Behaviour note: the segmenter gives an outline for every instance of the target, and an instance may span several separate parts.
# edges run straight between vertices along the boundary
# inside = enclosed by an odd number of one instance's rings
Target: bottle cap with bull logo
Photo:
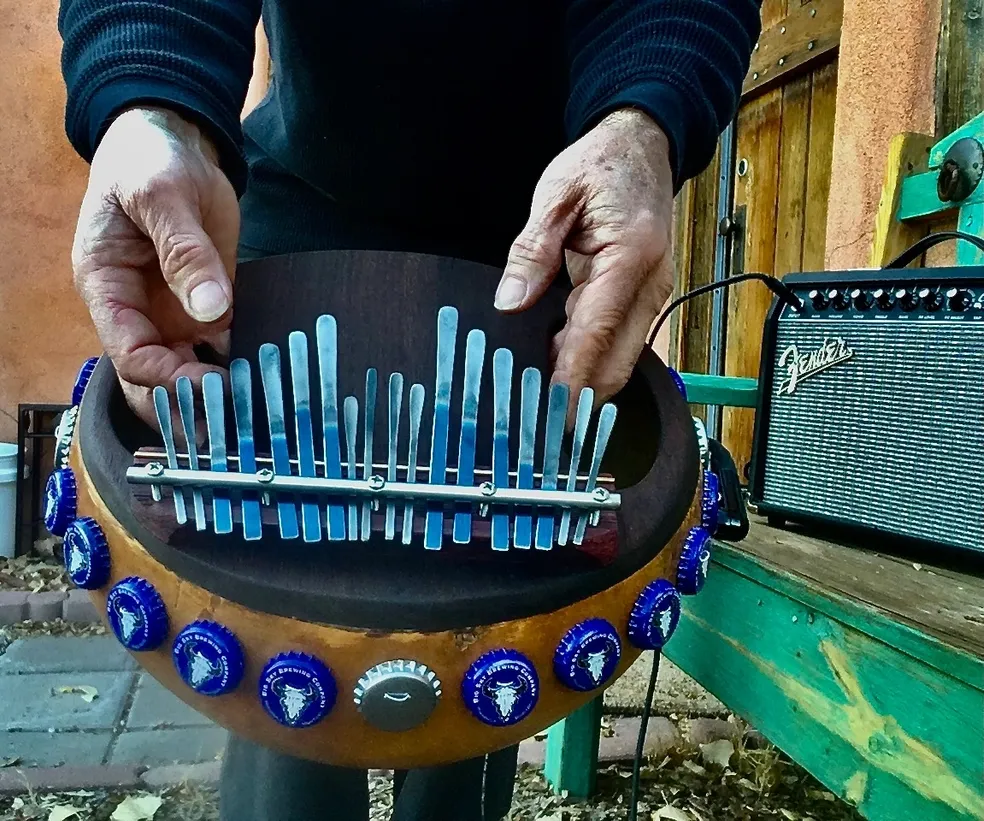
[[[557,676],[566,686],[578,691],[590,691],[604,684],[615,671],[621,656],[621,641],[615,628],[606,619],[592,618],[579,623],[570,629],[560,641],[554,656],[554,669]]]
[[[296,652],[285,652],[277,655],[265,665],[259,681],[259,694],[261,702],[269,715],[279,723],[292,728],[309,727],[321,721],[333,708],[337,695],[337,687],[332,673],[328,667],[316,657]]]
[[[149,581],[132,575],[120,581],[112,588],[107,598],[107,615],[111,626],[119,641],[130,650],[139,651],[152,650],[159,646],[167,636],[169,624],[166,608],[160,595]]]
[[[472,664],[462,681],[461,690],[463,702],[477,719],[491,726],[507,726],[517,723],[528,716],[535,706],[539,695],[539,680],[534,665],[520,652],[509,649],[495,649],[484,654]]]
[[[702,499],[702,524],[712,536],[717,528],[720,505],[720,483],[716,474],[709,470],[705,470],[703,476]]]
[[[88,590],[101,588],[108,580],[110,569],[110,553],[104,533],[96,521],[90,517],[82,517],[71,523],[65,533],[63,547],[64,563],[69,577],[77,587]]]
[[[172,647],[172,659],[181,677],[190,688],[203,695],[216,696],[233,691],[240,683],[244,670],[244,655],[241,645],[233,632],[220,623],[204,620],[200,620],[187,625],[177,636]]]
[[[680,595],[670,582],[664,579],[657,579],[645,587],[636,600],[630,614],[628,624],[628,638],[633,645],[645,650],[660,650],[669,640],[677,627],[680,616]]]
[[[58,468],[51,473],[46,483],[45,496],[44,523],[46,527],[53,536],[64,536],[68,527],[77,516],[77,488],[74,474],[70,468]]]
[[[73,387],[71,405],[76,406],[81,403],[85,389],[89,382],[96,365],[98,362],[98,357],[93,357],[86,360],[81,367],[77,375]]]
[[[686,538],[679,562],[677,574],[677,589],[683,595],[695,595],[701,591],[704,585],[709,567],[711,555],[711,539],[710,534],[706,528],[699,526],[691,529]]]

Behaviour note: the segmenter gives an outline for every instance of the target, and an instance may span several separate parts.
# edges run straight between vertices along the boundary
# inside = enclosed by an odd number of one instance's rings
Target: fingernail
[[[189,295],[189,306],[192,317],[201,322],[210,322],[219,319],[230,307],[226,294],[219,284],[213,281],[206,281],[195,287]]]
[[[525,280],[519,277],[512,275],[508,275],[503,278],[498,287],[494,304],[496,309],[503,310],[508,310],[518,307],[524,301],[527,291],[527,284]]]

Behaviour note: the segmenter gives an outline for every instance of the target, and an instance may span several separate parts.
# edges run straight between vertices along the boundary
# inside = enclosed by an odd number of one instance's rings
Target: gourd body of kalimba
[[[705,475],[692,418],[671,374],[650,350],[644,352],[628,385],[611,403],[594,410],[590,392],[570,399],[565,385],[550,385],[550,343],[563,323],[565,291],[556,285],[529,312],[503,316],[492,307],[499,271],[458,260],[383,252],[325,252],[272,258],[239,266],[237,273],[230,384],[209,376],[199,392],[186,382],[155,393],[164,435],[143,425],[128,408],[109,360],[87,363],[59,432],[58,466],[49,483],[47,523],[64,536],[65,562],[75,583],[89,590],[118,638],[147,670],[182,699],[233,732],[291,754],[344,766],[407,768],[471,758],[530,737],[598,695],[645,649],[658,649],[669,639],[680,617],[680,595],[699,592],[706,572],[716,492]]]

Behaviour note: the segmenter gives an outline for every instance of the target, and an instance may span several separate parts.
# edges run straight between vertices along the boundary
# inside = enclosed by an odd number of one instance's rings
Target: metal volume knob
[[[354,702],[367,722],[380,730],[395,732],[409,730],[422,724],[434,710],[442,694],[441,683],[434,672],[421,663],[411,660],[398,659],[380,663],[366,671],[359,680],[353,694]]]
[[[848,294],[841,290],[837,289],[831,289],[827,295],[834,308],[838,310],[844,310],[850,307],[851,302]]]

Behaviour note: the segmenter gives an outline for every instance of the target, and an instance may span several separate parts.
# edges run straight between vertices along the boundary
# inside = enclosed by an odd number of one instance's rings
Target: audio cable
[[[744,273],[695,288],[672,301],[666,308],[654,326],[650,333],[647,344],[651,347],[666,320],[679,306],[695,297],[745,281],[756,280],[763,282],[779,299],[792,307],[797,313],[803,310],[803,302],[791,289],[775,276],[761,273]]]

